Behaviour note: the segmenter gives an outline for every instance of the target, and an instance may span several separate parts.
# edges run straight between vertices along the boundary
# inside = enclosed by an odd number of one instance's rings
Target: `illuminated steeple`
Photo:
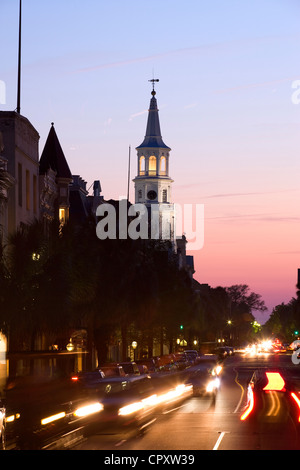
[[[154,87],[154,82],[159,80],[150,80],[153,84],[152,96],[148,113],[146,134],[142,144],[137,147],[138,169],[136,178],[133,180],[135,184],[135,203],[145,204],[152,212],[157,210],[159,221],[159,234],[158,238],[162,238],[162,220],[167,221],[171,240],[174,236],[174,207],[171,201],[171,188],[173,181],[169,175],[169,153],[171,149],[164,142],[162,138],[161,133],[157,103],[156,94]]]
[[[157,105],[156,92],[154,88],[154,82],[159,80],[150,80],[153,84],[152,97],[150,101],[150,106],[148,112],[148,119],[147,124],[146,133],[143,143],[136,149],[146,148],[144,147],[161,148],[171,150],[163,141],[162,139],[160,126],[158,109]]]

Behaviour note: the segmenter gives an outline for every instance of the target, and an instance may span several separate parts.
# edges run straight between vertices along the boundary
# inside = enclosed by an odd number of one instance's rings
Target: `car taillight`
[[[249,388],[249,392],[248,390],[249,396],[249,403],[247,408],[242,415],[241,414],[240,420],[244,421],[249,415],[252,411],[254,407],[254,395],[252,386],[250,387]]]
[[[266,372],[266,374],[268,381],[267,385],[262,389],[265,391],[285,391],[285,382],[280,373],[276,372]]]
[[[298,396],[293,392],[291,394],[292,399],[293,398],[297,405],[300,411],[300,400]],[[298,417],[298,422],[300,422],[300,413]]]

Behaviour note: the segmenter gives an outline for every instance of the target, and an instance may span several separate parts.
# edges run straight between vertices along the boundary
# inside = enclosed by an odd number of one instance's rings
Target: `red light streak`
[[[240,418],[240,420],[244,421],[249,415],[252,411],[254,407],[254,394],[252,389],[250,389],[250,400],[248,408],[245,411]]]
[[[291,396],[294,400],[298,406],[298,407],[300,411],[300,400],[298,396],[293,392],[292,391]],[[300,414],[298,417],[298,422],[300,422]]]

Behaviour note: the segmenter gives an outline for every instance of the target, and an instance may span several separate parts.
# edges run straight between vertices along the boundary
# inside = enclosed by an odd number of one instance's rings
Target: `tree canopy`
[[[140,344],[150,353],[154,338],[162,344],[167,344],[172,352],[181,333],[191,346],[194,339],[205,341],[214,339],[221,333],[229,338],[228,323],[230,318],[236,341],[248,336],[253,318],[253,310],[266,310],[260,295],[251,292],[248,286],[242,284],[229,287],[198,287],[186,270],[179,269],[176,257],[165,243],[145,240],[101,240],[96,237],[94,220],[87,219],[82,225],[66,224],[61,233],[55,223],[46,232],[39,221],[23,226],[12,236],[0,254],[0,315],[1,329],[10,336],[10,348],[17,349],[35,349],[41,337],[47,337],[54,342],[65,341],[74,329],[85,329],[88,333],[88,343],[97,349],[99,358],[103,360],[107,357],[108,346],[114,341],[120,341],[123,347],[122,354],[124,359],[127,355],[126,345],[138,335]]]

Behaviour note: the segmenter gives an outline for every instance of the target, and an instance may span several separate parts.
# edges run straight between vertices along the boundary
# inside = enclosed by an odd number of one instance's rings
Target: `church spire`
[[[157,105],[156,92],[154,88],[154,82],[158,82],[158,79],[148,80],[153,83],[153,88],[151,93],[152,97],[150,101],[150,106],[148,112],[148,118],[146,130],[146,134],[143,142],[137,149],[148,147],[153,148],[161,148],[170,149],[163,141],[162,139],[160,126],[158,109]]]

